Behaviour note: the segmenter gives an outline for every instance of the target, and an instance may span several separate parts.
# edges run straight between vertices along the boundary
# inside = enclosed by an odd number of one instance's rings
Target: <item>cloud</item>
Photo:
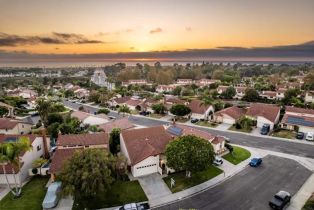
[[[96,34],[94,35],[97,36],[102,36],[115,35],[119,35],[123,33],[130,33],[134,31],[133,29],[124,29],[126,30],[122,30],[113,32],[99,32]]]
[[[150,32],[150,34],[161,33],[163,30],[159,27],[151,30],[150,30],[149,34]]]
[[[0,47],[3,46],[10,46],[12,47],[22,45],[26,45],[47,44],[92,44],[103,43],[102,41],[96,40],[91,40],[85,37],[84,35],[72,33],[60,33],[54,32],[47,36],[24,36],[8,34],[0,32]]]
[[[140,52],[129,52],[107,53],[85,54],[34,54],[25,52],[13,51],[12,52],[6,51],[0,51],[0,61],[6,62],[9,61],[15,62],[16,61],[38,61],[36,60],[45,61],[71,61],[75,60],[86,61],[94,61],[115,60],[123,62],[129,59],[148,59],[163,61],[163,60],[172,61],[185,61],[189,62],[194,61],[217,61],[221,62],[240,61],[257,61],[261,60],[268,61],[299,61],[314,62],[314,41],[293,45],[288,45],[268,47],[255,47],[249,48],[226,46],[220,47],[213,49],[188,49],[180,51],[162,51]],[[131,51],[133,46],[129,47]]]
[[[185,27],[185,30],[189,32],[190,31],[192,31],[192,28],[190,27]]]

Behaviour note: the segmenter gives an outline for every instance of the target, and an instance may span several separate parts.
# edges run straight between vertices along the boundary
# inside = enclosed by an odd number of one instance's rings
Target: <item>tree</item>
[[[64,93],[64,97],[67,98],[75,96],[74,95],[74,91],[69,89],[70,90],[66,90]]]
[[[74,117],[69,117],[65,119],[64,123],[59,126],[61,127],[59,127],[62,134],[76,134],[80,133],[82,129],[81,128],[81,124],[80,120]]]
[[[152,107],[153,111],[158,114],[164,114],[166,110],[166,107],[161,103],[157,104],[153,104]]]
[[[170,112],[175,115],[181,117],[186,115],[190,113],[191,111],[191,109],[185,105],[181,104],[178,104],[174,105],[170,108]]]
[[[5,116],[9,113],[8,109],[5,107],[0,106],[0,116],[1,118]]]
[[[237,120],[236,124],[236,128],[239,129],[251,130],[251,128],[254,124],[254,121],[251,119],[245,116],[242,116],[241,118]]]
[[[40,117],[45,127],[49,126],[48,125],[48,116],[51,110],[52,104],[53,103],[49,100],[45,100],[45,99],[41,97],[36,100],[36,110],[37,110]]]
[[[52,124],[53,123],[57,123],[62,124],[63,122],[63,118],[61,114],[57,113],[52,113],[48,114],[48,119],[47,117],[48,122],[47,126],[48,124],[48,126]]]
[[[193,135],[189,135],[183,136],[177,138],[172,141],[166,146],[166,150],[165,154],[167,159],[167,166],[174,169],[174,170],[179,171],[186,170],[186,176],[190,176],[190,172],[201,171],[205,170],[211,165],[214,160],[214,150],[210,142],[204,139],[197,137]]]
[[[182,87],[178,86],[177,87],[176,86],[172,92],[173,95],[180,96],[181,95]]]
[[[122,113],[123,115],[124,118],[125,113],[131,113],[131,112],[130,108],[126,105],[123,105],[119,107],[118,110],[118,114]]]
[[[293,102],[298,101],[296,100],[299,94],[300,94],[300,90],[298,89],[289,89],[285,92],[284,97],[282,100],[282,102],[286,105],[291,105]]]
[[[258,92],[254,89],[252,88],[247,88],[245,92],[245,96],[244,94],[243,99],[245,101],[251,102],[255,102],[259,100],[259,96]]]
[[[50,124],[47,128],[47,132],[51,139],[57,139],[60,129],[60,124],[57,122]]]
[[[111,185],[114,180],[111,175],[112,175],[111,167],[112,161],[110,155],[102,149],[83,149],[85,150],[76,151],[72,157],[66,162],[63,168],[58,177],[62,183],[62,195],[75,195],[77,199],[91,198],[96,196],[99,193],[103,193],[109,190]]]
[[[2,166],[6,180],[8,186],[14,196],[15,197],[19,197],[21,194],[22,188],[21,177],[18,178],[18,182],[16,176],[20,176],[22,174],[20,173],[16,173],[16,169],[19,172],[21,168],[20,157],[21,154],[32,149],[32,147],[30,141],[28,137],[20,137],[17,141],[4,143],[0,144],[0,163]],[[12,165],[13,176],[14,180],[14,187],[13,189],[9,183],[6,172],[5,167],[8,163]]]
[[[312,73],[307,74],[304,78],[304,84],[306,88],[310,90],[314,90],[314,71],[310,72]]]
[[[107,115],[108,113],[109,115],[110,110],[106,108],[102,108],[98,110],[97,113],[100,114],[102,113]]]
[[[221,98],[227,99],[231,99],[236,95],[236,91],[234,87],[230,86],[223,92],[222,92],[221,96],[223,97]]]
[[[120,151],[120,134],[121,130],[118,128],[114,128],[111,132],[110,134],[109,143],[110,152],[115,155],[116,154]]]

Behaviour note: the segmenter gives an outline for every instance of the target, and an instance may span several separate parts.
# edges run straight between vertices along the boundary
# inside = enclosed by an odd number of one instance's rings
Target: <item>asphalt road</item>
[[[205,131],[213,134],[226,136],[231,139],[231,143],[245,146],[263,149],[290,154],[303,157],[314,158],[314,145],[303,144],[278,140],[271,137],[265,138],[238,133],[234,133],[230,132],[214,130],[206,128],[199,128]],[[142,117],[130,116],[129,120],[135,124],[146,126],[151,127],[149,126],[154,126],[158,125],[167,124],[166,122],[156,120]],[[74,109],[78,109],[82,104],[73,103],[68,101],[64,101],[65,105]],[[83,107],[91,113],[97,112],[97,108],[86,106]],[[114,112],[110,112],[109,115],[114,116],[120,119],[121,116]]]
[[[175,203],[154,209],[163,210],[189,209],[206,210],[264,210],[269,210],[268,203],[272,196],[280,190],[288,191],[293,196],[299,189],[311,174],[311,172],[307,169],[293,160],[281,158],[274,156],[267,156],[263,159],[263,163],[261,166],[256,168],[248,167],[228,180],[210,189]]]

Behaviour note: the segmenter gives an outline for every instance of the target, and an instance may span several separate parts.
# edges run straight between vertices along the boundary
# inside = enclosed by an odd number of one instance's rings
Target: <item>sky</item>
[[[209,51],[214,55],[217,50],[231,52],[235,55],[244,49],[249,55],[261,48],[267,50],[289,47],[290,53],[296,52],[291,46],[301,46],[305,43],[313,45],[314,35],[314,0],[308,0],[160,0],[156,1],[144,0],[43,0],[0,0],[0,56],[15,57],[26,54],[35,57],[40,55],[46,58],[48,54],[56,58],[56,54],[68,56],[87,55],[99,55],[110,56],[118,54],[122,57],[131,57],[135,55],[144,57],[155,56],[151,52],[162,51],[170,51],[174,57],[184,53],[198,52]],[[305,52],[298,52],[292,56],[313,57],[313,46]]]

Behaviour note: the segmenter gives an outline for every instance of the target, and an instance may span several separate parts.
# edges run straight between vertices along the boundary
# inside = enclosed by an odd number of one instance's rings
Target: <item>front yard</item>
[[[251,156],[251,153],[247,150],[243,148],[235,146],[233,146],[233,150],[232,154],[230,153],[227,154],[221,157],[223,158],[235,165],[236,165],[247,159]]]
[[[42,210],[42,202],[45,196],[47,188],[45,186],[50,178],[44,177],[35,177],[29,182],[23,186],[22,191],[22,196],[19,198],[14,199],[11,192],[6,195],[0,202],[0,209],[3,210]]]
[[[146,201],[148,200],[145,194],[138,181],[117,181],[112,184],[111,188],[108,192],[103,194],[101,193],[96,197],[92,199],[86,200],[78,200],[80,201],[75,200],[73,207],[73,210],[80,210],[85,208],[83,207],[87,207],[87,209],[94,209],[105,208],[114,206],[118,206],[129,203]]]
[[[252,130],[252,128],[247,129],[245,128],[237,129],[234,125],[232,126],[227,130],[236,131],[248,133],[250,133]]]
[[[153,113],[149,115],[149,117],[157,119],[159,119],[167,115],[155,114],[157,113]]]
[[[313,210],[314,208],[314,192],[312,195],[307,201],[303,207],[302,210]]]
[[[167,176],[168,177],[163,178],[165,182],[169,188],[173,193],[178,192],[197,185],[209,180],[217,176],[223,172],[222,170],[214,166],[210,166],[208,169],[203,171],[191,173],[191,177],[189,178],[186,177],[185,171],[172,174]],[[171,179],[172,177],[175,181],[175,185],[172,189],[171,187]]]
[[[208,127],[216,127],[219,125],[216,123],[205,121],[197,121],[199,122],[195,123],[196,125]]]
[[[285,138],[290,139],[295,139],[295,134],[296,136],[295,132],[287,130],[276,130],[278,131],[273,131],[272,136],[277,137]]]

